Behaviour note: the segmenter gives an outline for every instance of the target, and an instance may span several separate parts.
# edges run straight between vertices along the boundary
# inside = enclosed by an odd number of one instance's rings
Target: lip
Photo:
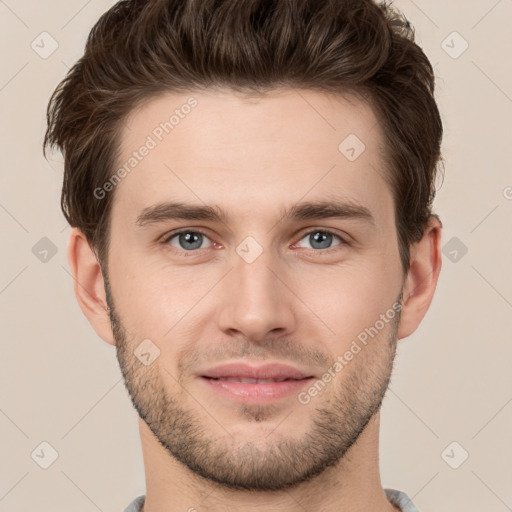
[[[229,399],[245,403],[267,403],[281,399],[297,393],[314,379],[312,375],[289,365],[274,363],[256,366],[240,363],[227,363],[209,369],[201,373],[200,378],[208,387],[212,391]],[[223,379],[271,379],[275,382],[242,382]]]
[[[235,378],[258,379],[273,379],[277,380],[294,379],[298,380],[313,376],[304,372],[295,367],[279,363],[268,363],[263,365],[257,366],[244,363],[235,363],[227,363],[213,367],[202,372],[201,376],[213,378]]]
[[[299,380],[292,380],[270,383],[247,383],[209,379],[205,377],[201,378],[211,391],[233,401],[250,404],[264,404],[277,401],[293,395],[297,395],[301,390],[313,380],[312,377]]]

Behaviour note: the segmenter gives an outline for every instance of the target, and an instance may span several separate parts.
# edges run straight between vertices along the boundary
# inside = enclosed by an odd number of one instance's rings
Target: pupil
[[[316,247],[317,248],[323,249],[328,248],[330,239],[333,236],[328,233],[321,232],[317,232],[309,236],[311,236],[313,240],[313,241],[312,246],[315,247],[313,243],[320,243],[321,247]]]
[[[202,235],[198,233],[185,233],[180,236],[181,240],[179,241],[185,241],[185,247],[183,248],[192,249],[196,249],[200,247],[201,245],[201,240],[200,238]],[[190,245],[187,248],[187,244],[192,244],[192,248]]]

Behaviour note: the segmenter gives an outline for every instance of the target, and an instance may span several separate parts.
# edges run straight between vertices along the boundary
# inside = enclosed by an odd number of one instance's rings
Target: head
[[[387,5],[358,0],[300,1],[128,0],[116,3],[97,23],[88,37],[84,55],[72,68],[50,99],[44,147],[59,147],[65,158],[62,209],[73,230],[68,251],[79,303],[100,337],[115,345],[128,391],[139,414],[167,452],[200,475],[228,486],[249,489],[278,489],[302,482],[339,463],[378,411],[388,385],[397,341],[415,331],[430,305],[440,269],[440,221],[432,211],[443,126],[434,97],[434,73],[405,19]],[[241,399],[212,388],[211,370],[219,364],[234,361],[283,363],[293,366],[305,380],[293,396],[267,401]]]

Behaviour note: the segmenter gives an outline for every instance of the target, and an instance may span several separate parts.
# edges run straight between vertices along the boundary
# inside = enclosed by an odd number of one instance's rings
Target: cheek
[[[197,339],[197,333],[201,328],[202,323],[214,308],[215,302],[215,294],[219,290],[214,288],[225,271],[206,266],[174,267],[168,264],[150,264],[146,258],[125,260],[119,258],[110,278],[116,309],[134,344],[139,340],[150,338],[159,348],[163,356],[182,350],[189,339]]]
[[[118,264],[112,271],[110,281],[114,297],[116,310],[126,328],[132,336],[160,339],[171,328],[180,310],[180,286],[174,286],[160,275],[150,271],[141,264],[134,264],[119,259]]]
[[[302,281],[301,287],[297,294],[322,322],[330,328],[331,332],[326,331],[326,339],[331,338],[337,352],[349,345],[358,335],[376,324],[381,325],[381,315],[387,315],[387,321],[395,312],[392,307],[399,294],[400,283],[398,274],[392,271],[390,261],[382,257],[365,264],[332,268],[330,272],[324,274],[318,273]],[[316,321],[313,315],[308,312],[308,318]]]

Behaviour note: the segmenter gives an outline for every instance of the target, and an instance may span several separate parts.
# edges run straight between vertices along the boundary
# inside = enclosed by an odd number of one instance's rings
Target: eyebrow
[[[136,225],[142,227],[171,220],[197,220],[224,223],[228,223],[229,217],[219,206],[199,205],[178,202],[164,202],[143,209],[136,219]],[[314,202],[304,202],[296,204],[289,208],[281,210],[281,219],[286,221],[293,220],[297,221],[336,218],[343,219],[360,220],[375,226],[375,219],[370,210],[363,206],[351,202],[329,201],[318,201]]]

